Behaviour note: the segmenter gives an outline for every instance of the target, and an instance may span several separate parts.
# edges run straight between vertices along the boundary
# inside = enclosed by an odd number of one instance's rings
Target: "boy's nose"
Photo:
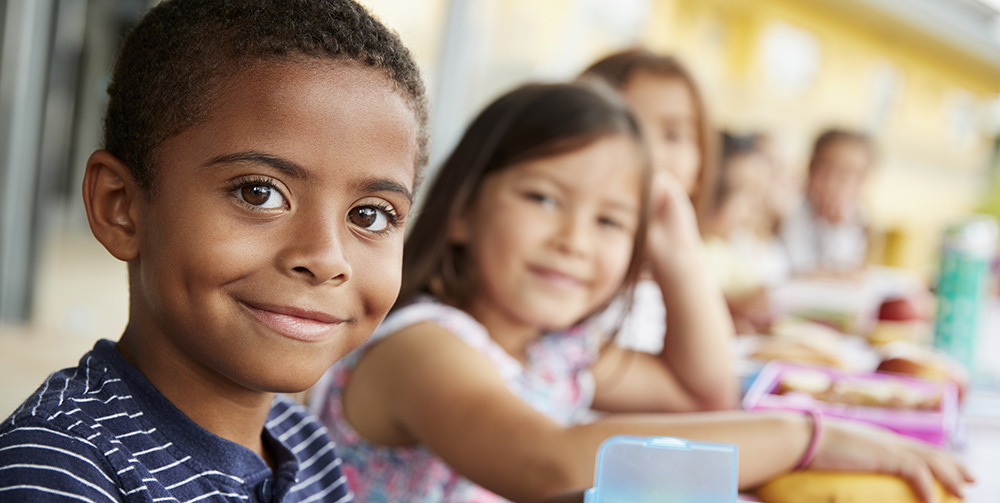
[[[349,232],[344,225],[340,225],[331,218],[320,218],[298,225],[295,233],[287,241],[283,261],[283,268],[291,274],[304,278],[309,282],[317,285],[329,282],[341,285],[349,280],[352,272],[350,262],[345,254],[343,232]]]

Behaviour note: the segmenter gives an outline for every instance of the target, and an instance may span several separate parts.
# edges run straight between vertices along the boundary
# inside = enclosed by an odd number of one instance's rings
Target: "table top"
[[[958,456],[977,479],[976,483],[968,486],[965,503],[995,503],[1000,501],[1000,477],[996,477],[1000,462],[1000,417],[972,416],[965,419],[968,442],[958,450]]]

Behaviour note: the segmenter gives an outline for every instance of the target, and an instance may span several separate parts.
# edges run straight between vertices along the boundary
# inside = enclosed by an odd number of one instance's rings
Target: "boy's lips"
[[[306,342],[313,342],[324,339],[334,328],[347,321],[324,312],[310,310],[287,306],[279,306],[241,301],[241,303],[256,319],[276,333],[289,338]]]

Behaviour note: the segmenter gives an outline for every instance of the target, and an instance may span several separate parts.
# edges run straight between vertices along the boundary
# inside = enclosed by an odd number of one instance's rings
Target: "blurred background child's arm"
[[[595,407],[616,410],[641,410],[630,406],[629,401],[638,397],[643,407],[653,401],[663,405],[652,410],[686,411],[727,409],[737,407],[738,383],[732,367],[733,324],[722,293],[704,264],[703,249],[693,206],[683,188],[671,174],[660,171],[654,180],[650,225],[647,244],[647,266],[661,290],[668,318],[662,351],[657,356],[661,365],[657,368],[642,364],[643,355],[630,356],[635,362],[617,361],[622,353],[616,351],[604,356],[594,372],[598,382],[598,395],[595,399]],[[624,365],[635,369],[627,374],[619,371]],[[644,388],[654,397],[642,398],[643,390],[634,387]],[[629,382],[629,374],[633,374],[637,381]]]

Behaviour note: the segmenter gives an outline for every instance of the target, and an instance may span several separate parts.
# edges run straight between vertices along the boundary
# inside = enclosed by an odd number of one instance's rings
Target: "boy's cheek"
[[[356,277],[359,281],[369,311],[380,319],[385,315],[395,302],[401,286],[402,250],[400,246],[398,251],[378,250],[372,250],[367,255],[367,260],[363,260],[355,267]]]

